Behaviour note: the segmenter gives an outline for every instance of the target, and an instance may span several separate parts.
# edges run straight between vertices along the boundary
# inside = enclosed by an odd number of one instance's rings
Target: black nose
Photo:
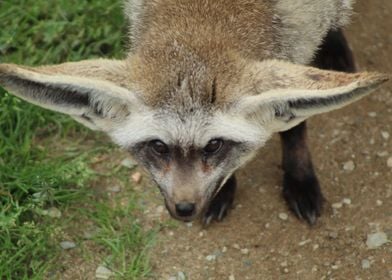
[[[193,215],[195,211],[195,205],[194,203],[182,202],[175,205],[176,208],[176,212],[178,216],[183,217],[188,217]]]

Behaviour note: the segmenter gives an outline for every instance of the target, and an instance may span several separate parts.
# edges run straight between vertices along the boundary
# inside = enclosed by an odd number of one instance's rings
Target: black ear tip
[[[15,65],[11,64],[6,64],[2,63],[4,64],[0,64],[0,75],[2,75],[11,74],[16,72],[16,68],[17,68]]]
[[[379,88],[381,85],[390,80],[391,76],[387,74],[383,73],[380,73],[374,72],[372,73],[361,73],[359,79],[357,83],[358,92],[370,93]]]
[[[380,83],[380,84],[384,83],[390,80],[391,79],[391,75],[390,74],[383,73],[379,74],[380,78],[379,77]]]
[[[22,69],[21,68],[14,64],[0,64],[0,84],[4,86],[5,86],[12,81],[15,76],[18,76],[19,72],[18,69]]]
[[[8,64],[0,64],[0,83],[3,84],[5,83],[7,75],[9,72],[9,68]]]
[[[366,87],[366,86],[377,87],[382,84],[390,80],[392,75],[384,73],[373,72],[371,73],[364,73],[363,80],[363,86]]]

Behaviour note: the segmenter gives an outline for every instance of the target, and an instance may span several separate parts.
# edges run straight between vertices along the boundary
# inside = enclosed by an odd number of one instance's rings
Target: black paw
[[[236,179],[234,174],[225,184],[211,202],[202,220],[204,226],[208,226],[214,220],[218,221],[222,221],[226,217],[229,210],[233,205],[236,187]]]
[[[289,207],[299,219],[305,220],[307,222],[311,225],[314,225],[321,214],[323,204],[324,200],[318,181],[317,177],[313,174],[306,176],[303,178],[299,179],[286,173],[284,176],[283,196],[287,202]]]

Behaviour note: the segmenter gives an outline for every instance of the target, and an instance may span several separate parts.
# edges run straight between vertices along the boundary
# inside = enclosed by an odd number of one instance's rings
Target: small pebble
[[[353,161],[349,161],[345,163],[344,162],[343,168],[344,170],[349,171],[353,171],[355,169],[355,165]]]
[[[60,242],[60,245],[62,249],[67,250],[72,249],[76,247],[76,244],[74,242],[68,241],[64,241]]]
[[[270,228],[270,223],[266,223],[265,226],[266,229]]]
[[[341,135],[341,131],[337,129],[334,129],[332,132],[332,136],[335,137],[339,135],[340,133]]]
[[[310,239],[309,239],[299,242],[299,246],[303,246],[311,242],[313,240]]]
[[[243,261],[244,265],[248,266],[252,266],[252,261],[250,260],[245,260]]]
[[[288,265],[287,261],[285,261],[279,264],[281,265],[279,266],[283,267],[287,267]]]
[[[377,113],[375,112],[370,112],[369,111],[368,116],[373,118],[377,116]]]
[[[137,166],[137,163],[134,161],[128,158],[126,159],[124,159],[121,163],[121,165],[129,169],[131,169]]]
[[[227,247],[225,245],[222,249],[222,253],[228,252],[227,251]]]
[[[161,205],[156,208],[156,213],[158,214],[162,214],[164,212],[165,208],[165,207]]]
[[[376,202],[377,206],[382,206],[383,204],[384,203],[380,200],[377,200]]]
[[[383,152],[378,152],[377,155],[379,157],[385,157],[389,155],[389,152],[387,151],[381,151]]]
[[[240,250],[240,246],[238,244],[234,244],[233,247],[234,248],[238,250]]]
[[[389,157],[387,161],[387,166],[390,168],[392,168],[392,157]]]
[[[355,230],[355,227],[353,226],[348,226],[346,227],[345,228],[346,233],[347,232]]]
[[[230,275],[229,278],[229,280],[235,280],[235,276],[234,275]]]
[[[388,140],[390,138],[390,134],[386,131],[382,131],[381,133],[382,137],[384,140]]]
[[[186,222],[186,226],[189,228],[192,228],[193,227],[193,223],[192,222],[188,222],[187,224]]]
[[[44,215],[46,215],[52,218],[61,218],[62,214],[61,211],[57,208],[54,207],[50,208],[47,210],[45,210],[41,213]]]
[[[249,249],[245,248],[243,249],[241,249],[241,253],[245,255],[249,254]]]
[[[110,278],[114,273],[110,270],[104,266],[100,266],[96,269],[95,276],[97,279],[101,279],[105,280]]]
[[[342,202],[347,205],[350,205],[352,201],[351,200],[350,198],[344,198]]]
[[[280,213],[279,216],[280,219],[284,221],[286,221],[288,218],[288,214],[284,213]]]
[[[92,228],[92,227],[90,228],[85,230],[83,234],[84,239],[88,239],[87,240],[94,238],[94,236],[96,236],[99,231],[97,228]]]
[[[131,177],[134,183],[139,184],[141,182],[142,176],[140,172],[135,172],[137,173],[134,173]]]
[[[208,255],[206,258],[207,261],[215,261],[216,259],[216,255]]]
[[[366,244],[369,249],[375,249],[382,246],[383,245],[388,242],[388,238],[386,234],[387,233],[381,232],[376,232],[378,233],[368,234]]]
[[[121,187],[117,185],[115,186],[109,187],[106,189],[110,192],[117,193],[121,191]]]
[[[178,272],[177,276],[177,280],[186,280],[186,276],[184,272],[180,271],[181,272]]]
[[[332,208],[337,209],[338,209],[342,208],[343,204],[340,202],[336,203],[334,203],[332,204]]]
[[[363,259],[361,263],[362,269],[369,269],[371,265],[369,260],[365,259]]]
[[[338,233],[336,232],[331,232],[327,235],[332,239],[337,239],[338,235]]]

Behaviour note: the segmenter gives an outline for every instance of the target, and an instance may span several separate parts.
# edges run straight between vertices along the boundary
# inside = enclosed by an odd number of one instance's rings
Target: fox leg
[[[236,179],[234,173],[227,181],[211,202],[203,218],[203,224],[207,226],[214,220],[221,221],[227,216],[228,210],[232,207],[236,190]]]
[[[306,126],[305,122],[289,130],[281,133],[282,146],[283,150],[283,160],[282,164],[284,172],[283,185],[283,196],[287,202],[289,207],[300,219],[304,219],[310,224],[314,224],[318,216],[320,216],[324,200],[321,192],[319,183],[313,167],[311,156],[307,145]],[[316,55],[312,65],[319,68],[338,71],[351,72],[355,72],[355,67],[354,58],[342,31],[337,30],[329,32],[324,42]]]

